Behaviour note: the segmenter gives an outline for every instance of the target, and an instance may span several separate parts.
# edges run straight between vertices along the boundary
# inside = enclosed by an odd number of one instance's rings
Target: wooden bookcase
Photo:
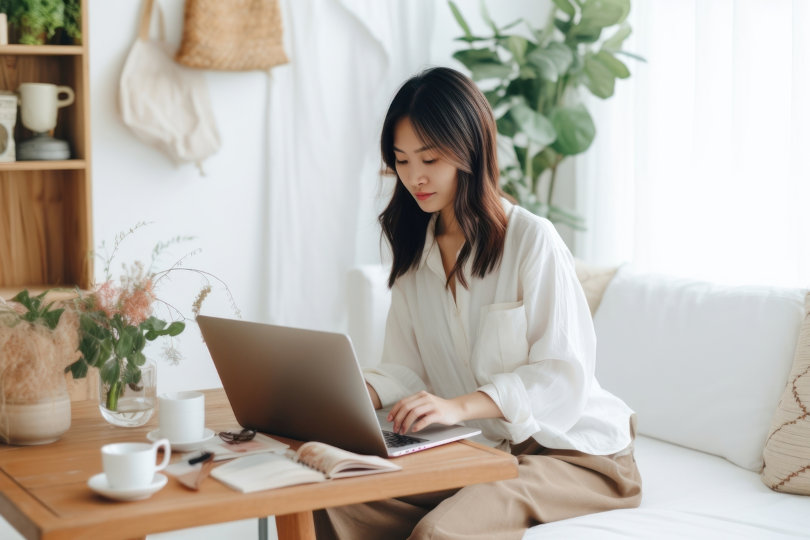
[[[87,0],[82,2],[82,45],[0,45],[0,90],[16,91],[22,82],[41,82],[71,86],[75,92],[75,100],[72,105],[59,109],[57,125],[54,136],[68,141],[71,147],[71,159],[62,161],[20,161],[0,164],[0,297],[8,298],[24,287],[39,291],[54,286],[89,288],[93,278],[92,239],[90,106],[88,66],[88,27]],[[19,109],[14,138],[17,144],[33,135],[20,124]]]

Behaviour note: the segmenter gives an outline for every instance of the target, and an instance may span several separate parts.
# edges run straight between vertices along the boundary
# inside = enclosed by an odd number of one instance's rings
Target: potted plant
[[[46,302],[46,292],[33,297],[25,290],[15,296],[9,303],[0,298],[0,438],[10,444],[44,444],[58,439],[70,426],[71,413],[65,378],[65,368],[78,358],[78,316],[62,307],[54,307],[56,302]]]
[[[584,230],[584,220],[575,213],[556,204],[553,198],[558,169],[562,161],[589,148],[596,134],[596,128],[586,107],[579,100],[578,89],[583,86],[596,96],[605,99],[613,95],[616,78],[628,78],[631,72],[618,56],[643,59],[621,49],[632,30],[626,20],[630,10],[630,0],[553,0],[553,6],[544,27],[536,28],[523,19],[500,27],[493,21],[482,2],[482,14],[493,35],[475,36],[455,3],[450,1],[449,6],[464,35],[458,38],[469,46],[452,55],[469,69],[472,78],[481,85],[495,113],[499,135],[502,188],[523,206],[535,213],[578,230]],[[520,24],[525,25],[523,34],[511,30]],[[604,35],[608,28],[614,28],[608,37]]]
[[[81,9],[80,0],[0,0],[0,11],[7,14],[8,22],[19,43],[31,45],[41,45],[54,38],[58,30],[64,30],[66,35],[76,41],[81,40]]]
[[[180,355],[172,340],[186,329],[182,313],[171,305],[159,299],[156,292],[162,282],[171,274],[179,272],[191,272],[202,278],[204,283],[193,302],[191,309],[195,316],[199,313],[202,303],[212,290],[210,279],[218,280],[224,287],[235,313],[239,315],[230,291],[224,283],[212,274],[183,265],[185,258],[198,252],[191,252],[166,269],[158,270],[156,266],[163,252],[171,246],[187,241],[190,237],[178,237],[159,243],[153,248],[149,266],[139,261],[123,266],[123,274],[114,279],[109,268],[122,242],[146,223],[139,223],[129,230],[116,236],[110,255],[105,254],[105,281],[88,292],[79,291],[73,306],[79,318],[79,357],[68,367],[74,378],[83,378],[91,367],[99,369],[99,407],[104,418],[115,425],[132,427],[144,424],[153,414],[156,398],[156,366],[144,353],[147,343],[163,338],[169,342],[164,349],[164,355],[171,361],[179,361]],[[169,321],[154,315],[157,305],[164,306],[169,317],[181,319]]]

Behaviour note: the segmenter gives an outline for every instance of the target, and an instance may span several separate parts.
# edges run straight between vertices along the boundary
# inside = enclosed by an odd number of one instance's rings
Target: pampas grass
[[[24,321],[18,318],[22,310],[18,303],[0,301],[0,399],[3,403],[29,403],[57,395],[65,389],[65,369],[79,358],[78,345],[78,333],[79,319],[75,312],[67,310],[63,313],[56,328],[52,330],[43,324]]]

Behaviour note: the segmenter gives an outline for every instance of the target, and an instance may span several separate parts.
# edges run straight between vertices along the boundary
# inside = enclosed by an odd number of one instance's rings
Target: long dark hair
[[[404,83],[395,96],[386,115],[381,136],[382,158],[389,170],[396,172],[394,149],[394,129],[401,118],[408,117],[416,133],[426,145],[435,147],[440,154],[458,169],[457,191],[454,203],[454,213],[466,241],[447,280],[448,287],[453,275],[464,288],[469,287],[461,269],[475,247],[472,275],[481,278],[498,266],[502,255],[507,224],[507,218],[501,204],[496,142],[496,127],[491,107],[482,93],[469,78],[451,68],[437,67],[421,72]],[[388,282],[390,288],[398,277],[419,265],[424,247],[425,234],[432,215],[421,210],[398,176],[392,199],[379,217],[382,231],[392,248],[393,263]]]

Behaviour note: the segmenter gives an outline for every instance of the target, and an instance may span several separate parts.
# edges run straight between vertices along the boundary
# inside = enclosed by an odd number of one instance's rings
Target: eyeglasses
[[[256,436],[256,431],[248,428],[243,428],[239,433],[229,432],[219,432],[218,435],[223,441],[229,444],[238,444],[244,442],[250,441]]]

